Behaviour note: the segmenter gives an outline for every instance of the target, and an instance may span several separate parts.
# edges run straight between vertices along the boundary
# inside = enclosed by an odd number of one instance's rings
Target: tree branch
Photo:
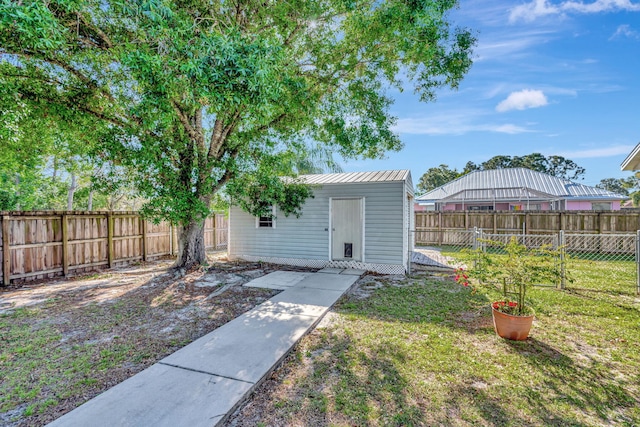
[[[213,131],[211,136],[211,140],[208,154],[207,155],[207,159],[210,160],[214,159],[215,154],[220,148],[222,144],[222,140],[223,126],[223,119],[218,115],[215,121]]]
[[[19,52],[6,52],[8,53],[34,60],[41,61],[57,66],[70,73],[76,77],[86,85],[91,88],[97,90],[105,96],[110,101],[115,103],[116,101],[112,94],[100,86],[92,79],[70,65],[58,59],[49,57],[40,57],[34,52],[25,51]]]
[[[170,101],[180,121],[189,135],[190,138],[198,144],[200,139],[197,132],[192,126],[188,117],[182,110],[178,104],[173,100]]]
[[[111,48],[113,47],[113,43],[107,35],[99,28],[93,25],[88,21],[85,18],[81,13],[77,12],[77,14],[78,18],[82,21],[84,25],[94,31],[98,36],[104,43],[105,44],[107,49]]]
[[[203,107],[196,109],[195,122],[195,130],[199,137],[198,140],[198,147],[200,152],[204,155],[205,149],[204,135],[203,126]]]
[[[224,175],[219,179],[217,181],[214,186],[215,191],[216,190],[223,186],[226,183],[235,176],[235,173],[233,169],[234,168],[228,167]],[[237,156],[239,152],[239,148],[236,148],[230,152],[229,151],[229,155],[231,159],[235,159]]]

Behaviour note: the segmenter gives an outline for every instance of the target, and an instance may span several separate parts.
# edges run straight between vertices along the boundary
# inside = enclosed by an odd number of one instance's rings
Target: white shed
[[[306,200],[300,217],[286,216],[275,209],[275,218],[255,218],[235,205],[230,208],[228,253],[229,258],[318,268],[329,267],[362,269],[390,274],[403,274],[408,270],[413,246],[413,186],[410,171],[406,170],[306,175],[299,177],[313,188],[314,197]]]

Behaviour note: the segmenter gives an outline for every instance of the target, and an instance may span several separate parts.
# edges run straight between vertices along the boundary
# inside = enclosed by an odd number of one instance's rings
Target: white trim
[[[230,204],[228,209],[227,226],[227,254],[229,255],[232,251],[232,245],[231,228],[232,230],[231,223],[231,204]]]
[[[621,164],[621,170],[626,171],[632,171],[637,170],[640,165],[640,143],[638,143],[631,152],[624,160]]]
[[[366,253],[366,249],[365,244],[366,240],[365,235],[366,237],[366,211],[365,207],[366,201],[366,197],[363,196],[361,199],[362,200],[361,205],[361,210],[362,232],[362,243],[361,241],[362,252],[361,256],[362,260],[361,262],[364,263],[366,262],[365,253]]]
[[[406,274],[406,265],[373,263],[367,263],[355,261],[333,261],[313,259],[308,259],[260,256],[240,254],[232,256],[233,260],[243,260],[251,262],[257,262],[259,261],[268,263],[290,265],[301,267],[318,268],[322,268],[326,267],[348,269],[358,269],[375,272],[383,274]]]
[[[332,245],[333,235],[332,208],[332,203],[333,197],[329,197],[329,210],[328,221],[329,219],[328,227],[328,231],[329,235],[328,240],[328,260],[332,260]]]
[[[361,221],[362,225],[361,248],[361,261],[352,261],[365,263],[365,240],[366,242],[365,233],[366,229],[365,228],[366,219],[365,214],[366,214],[365,205],[365,196],[341,196],[339,197],[329,197],[329,246],[328,259],[332,261],[339,262],[343,260],[333,260],[332,255],[332,249],[333,221],[333,200],[361,200]]]
[[[275,229],[276,227],[276,207],[275,205],[271,205],[272,213],[272,226],[270,227],[260,227],[259,225],[260,217],[258,216],[255,217],[255,228],[258,229],[270,229],[268,228]]]

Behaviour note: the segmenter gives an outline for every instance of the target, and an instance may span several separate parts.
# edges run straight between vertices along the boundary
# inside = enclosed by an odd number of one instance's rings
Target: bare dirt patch
[[[282,268],[278,266],[254,263],[229,263],[219,256],[211,256],[211,267],[188,271],[170,269],[170,261],[158,261],[106,272],[89,277],[54,282],[0,291],[0,426],[40,426],[49,422],[191,342],[256,306],[278,292],[240,286],[252,279]]]

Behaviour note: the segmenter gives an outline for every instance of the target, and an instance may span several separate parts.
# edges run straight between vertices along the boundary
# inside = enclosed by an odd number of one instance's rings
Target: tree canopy
[[[421,176],[417,185],[417,193],[422,194],[428,192],[449,182],[452,181],[460,176],[460,172],[455,169],[450,169],[448,165],[442,164],[437,167],[430,168]]]
[[[595,186],[602,189],[603,189],[622,195],[628,196],[630,193],[630,189],[636,186],[635,179],[628,180],[623,178],[607,178],[602,180]]]
[[[573,180],[582,179],[585,173],[585,169],[579,166],[573,161],[557,155],[545,156],[539,153],[533,153],[523,156],[518,156],[498,155],[478,165],[472,162],[467,163],[463,171],[464,174],[477,170],[490,170],[508,168],[525,168],[569,180]]]
[[[421,176],[417,185],[417,192],[421,194],[430,191],[451,181],[459,177],[474,171],[522,167],[544,173],[561,178],[572,180],[582,178],[586,170],[579,166],[574,162],[561,156],[545,156],[539,153],[533,153],[523,156],[517,156],[499,155],[479,164],[470,161],[466,163],[465,168],[461,171],[455,169],[450,169],[448,165],[442,164],[437,167],[430,168]]]
[[[621,195],[630,196],[634,207],[638,207],[640,203],[640,173],[636,172],[631,176],[624,178],[609,178],[603,179],[595,186]]]
[[[181,225],[177,265],[185,266],[204,261],[203,222],[215,193],[225,186],[230,197],[252,214],[268,214],[270,205],[278,205],[283,212],[296,214],[311,190],[293,180],[281,180],[278,176],[295,174],[296,158],[317,143],[346,158],[381,158],[386,151],[400,149],[401,142],[392,129],[395,120],[388,111],[393,100],[385,93],[389,87],[402,89],[409,81],[422,101],[433,101],[439,87],[456,87],[471,65],[470,55],[475,39],[469,30],[452,27],[446,12],[457,4],[454,0],[381,1],[371,0],[356,3],[342,0],[309,1],[131,0],[25,0],[0,2],[0,84],[11,101],[27,106],[33,119],[52,118],[85,133],[96,142],[95,158],[132,171],[140,194],[148,200],[143,212]]]

